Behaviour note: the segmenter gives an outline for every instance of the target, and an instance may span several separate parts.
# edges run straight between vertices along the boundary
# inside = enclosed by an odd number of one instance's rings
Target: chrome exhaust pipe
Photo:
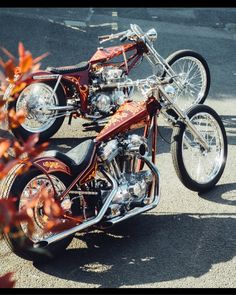
[[[136,207],[125,214],[127,215],[122,216],[118,216],[114,218],[103,223],[102,227],[109,227],[114,225],[118,223],[134,216],[150,210],[154,208],[159,204],[160,198],[160,174],[158,170],[154,164],[146,157],[140,157],[147,165],[153,173],[154,175],[155,180],[154,195],[153,201],[149,204],[148,204],[143,207]]]
[[[96,223],[100,222],[107,210],[111,202],[115,196],[117,192],[118,188],[117,181],[110,175],[108,175],[104,170],[103,172],[106,176],[111,182],[113,187],[113,189],[105,202],[98,215],[93,219],[83,223],[70,229],[68,229],[60,233],[54,235],[38,242],[34,243],[34,248],[43,248],[66,237],[76,233],[77,232],[85,229],[96,224]]]
[[[48,107],[47,110],[50,111],[70,111],[75,110],[78,108],[75,106],[50,106],[52,107]]]

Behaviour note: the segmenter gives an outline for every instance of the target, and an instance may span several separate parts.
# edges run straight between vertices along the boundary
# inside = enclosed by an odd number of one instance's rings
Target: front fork
[[[156,162],[156,155],[157,137],[157,114],[158,116],[157,112],[154,116],[148,118],[148,119],[145,125],[144,130],[143,137],[147,139],[148,139],[150,132],[150,127],[152,122],[153,122],[152,135],[151,150],[152,162],[155,166]],[[139,159],[137,165],[137,172],[141,171],[143,169],[144,163],[141,159]]]
[[[210,150],[210,146],[209,145],[205,139],[190,120],[189,118],[167,94],[162,86],[159,86],[159,90],[161,95],[166,99],[171,106],[171,107],[176,113],[177,114],[180,121],[187,126],[192,135],[197,139],[199,143],[204,149],[204,150],[208,151]],[[163,114],[169,118],[169,117],[166,113],[162,111]]]
[[[197,139],[199,143],[204,149],[204,150],[209,151],[210,147],[206,140],[190,120],[186,114],[182,112],[182,110],[178,107],[176,103],[173,102],[165,92],[163,88],[160,85],[160,90],[167,100],[171,103],[172,107],[178,115],[178,118],[179,116],[181,122],[186,125],[193,136]],[[157,111],[157,113],[153,115],[153,116],[149,118],[144,128],[143,138],[144,136],[147,140],[149,136],[151,123],[153,123],[152,126],[152,135],[151,150],[152,162],[155,166],[156,162],[156,154],[157,138],[158,134],[157,125],[157,117],[159,113],[159,111]],[[137,171],[141,171],[143,169],[144,163],[143,161],[139,159],[138,165],[137,167]],[[170,116],[166,114],[166,113],[162,111],[162,114],[166,116],[168,120],[170,120]]]

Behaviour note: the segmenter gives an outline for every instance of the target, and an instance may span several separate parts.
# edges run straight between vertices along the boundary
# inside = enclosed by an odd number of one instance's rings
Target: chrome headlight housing
[[[156,41],[157,39],[157,33],[155,29],[154,28],[150,28],[152,29],[149,29],[146,33],[147,38],[152,42]]]

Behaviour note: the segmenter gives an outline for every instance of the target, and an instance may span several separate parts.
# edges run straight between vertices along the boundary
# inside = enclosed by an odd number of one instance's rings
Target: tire
[[[18,127],[11,130],[16,137],[20,140],[26,141],[30,135],[37,133],[39,134],[39,143],[47,140],[57,132],[63,123],[65,116],[54,119],[49,117],[45,115],[44,118],[44,122],[42,126],[31,127],[30,125],[33,121],[40,124],[39,121],[31,118],[26,118],[25,122],[24,122]],[[48,81],[46,82],[36,82],[29,85],[24,88],[18,96],[17,99],[12,102],[10,102],[8,106],[8,110],[12,109],[16,110],[20,109],[20,100],[22,96],[33,88],[31,87],[36,87],[40,85],[41,87],[49,97],[51,92],[52,92],[55,85],[55,81]],[[65,94],[63,89],[61,85],[59,84],[53,98],[54,105],[62,106],[66,106],[67,103]],[[36,115],[40,116],[40,112],[37,111],[38,108],[42,108],[42,104],[40,104],[34,108],[36,111]],[[38,97],[35,98],[39,101],[40,101]],[[42,102],[46,100],[41,100]]]
[[[200,145],[196,142],[190,132],[184,124],[180,122],[174,128],[172,136],[172,143],[171,150],[174,167],[179,178],[184,185],[191,190],[199,192],[206,192],[213,188],[219,180],[225,168],[227,156],[227,139],[225,129],[220,117],[213,109],[205,105],[195,105],[186,113],[190,120],[202,135],[211,147],[211,151],[209,152],[200,149]],[[204,122],[210,123],[204,126]]]
[[[173,53],[165,59],[168,64],[177,75],[177,77],[173,80],[180,78],[183,83],[186,82],[185,84],[186,88],[182,90],[178,89],[175,83],[170,84],[176,89],[176,95],[174,98],[174,100],[182,110],[186,110],[195,104],[203,104],[205,101],[209,91],[210,87],[211,80],[210,75],[210,71],[207,63],[205,59],[198,53],[191,50],[181,50]],[[196,77],[197,79],[199,72],[201,75],[201,81],[198,83],[202,83],[200,90],[198,92],[198,87],[196,88],[196,92],[193,92],[193,87],[187,84],[187,81],[197,82]],[[189,79],[186,79],[186,73],[189,69],[186,66],[188,61],[192,67],[191,71],[189,71],[188,75]],[[193,69],[197,70],[197,76],[195,76],[195,81],[193,74]],[[168,75],[165,71],[164,76]],[[183,68],[180,68],[182,64]]]
[[[13,252],[20,257],[25,259],[30,260],[37,262],[45,262],[55,257],[60,253],[65,250],[72,240],[73,239],[73,235],[65,238],[57,242],[53,243],[42,249],[37,249],[33,248],[33,244],[38,241],[33,239],[28,235],[27,235],[23,227],[22,223],[18,226],[11,226],[9,233],[4,233],[4,238],[12,252]],[[19,213],[20,209],[22,200],[23,197],[22,194],[29,183],[35,178],[40,176],[44,176],[41,171],[33,167],[24,173],[19,175],[16,171],[21,166],[18,166],[17,169],[13,169],[9,176],[5,180],[4,190],[2,191],[1,198],[10,199],[15,197],[17,199],[15,203],[16,209]],[[69,184],[64,175],[58,173],[54,175],[55,179],[57,178],[65,187]],[[34,217],[33,219],[36,231],[40,228],[35,221],[37,216],[39,225],[39,218],[40,214],[38,213],[40,209],[34,211]]]

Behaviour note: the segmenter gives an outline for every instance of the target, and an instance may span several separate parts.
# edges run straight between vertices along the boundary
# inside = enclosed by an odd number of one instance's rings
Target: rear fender
[[[32,166],[33,166],[42,171],[43,174],[46,175],[50,182],[54,191],[55,196],[57,194],[56,191],[56,190],[50,176],[51,173],[59,172],[64,173],[71,176],[71,169],[65,164],[59,160],[55,158],[51,157],[41,157],[32,161]]]
[[[32,163],[32,165],[36,167],[46,174],[47,175],[51,173],[60,172],[64,173],[68,175],[72,176],[71,168],[61,161],[53,157],[48,157],[44,156],[46,157],[41,157],[37,159],[35,159]]]
[[[51,81],[56,81],[59,75],[55,74],[51,74],[50,72],[44,71],[38,71],[36,72],[28,74],[24,79],[24,76],[19,76],[19,79],[9,84],[5,92],[4,93],[3,100],[8,100],[11,96],[15,98],[17,98],[21,91],[26,87],[31,84],[36,82]],[[62,85],[64,92],[65,90],[63,86],[62,83],[59,83]]]
[[[36,83],[51,82],[55,81],[55,85],[57,80],[59,76],[58,74],[53,74],[47,71],[40,70],[29,74],[25,79],[20,79],[14,83],[13,92],[15,92],[14,89],[21,88],[17,92],[13,94],[15,98],[17,98],[21,91],[26,87],[33,83]],[[64,93],[66,97],[66,90],[64,84],[61,80],[59,84],[62,88],[64,92]],[[22,86],[23,84],[23,88]]]
[[[38,71],[31,74],[31,79],[34,80],[40,81],[41,80],[56,80],[59,76],[59,74],[52,74],[51,72],[45,71]]]

